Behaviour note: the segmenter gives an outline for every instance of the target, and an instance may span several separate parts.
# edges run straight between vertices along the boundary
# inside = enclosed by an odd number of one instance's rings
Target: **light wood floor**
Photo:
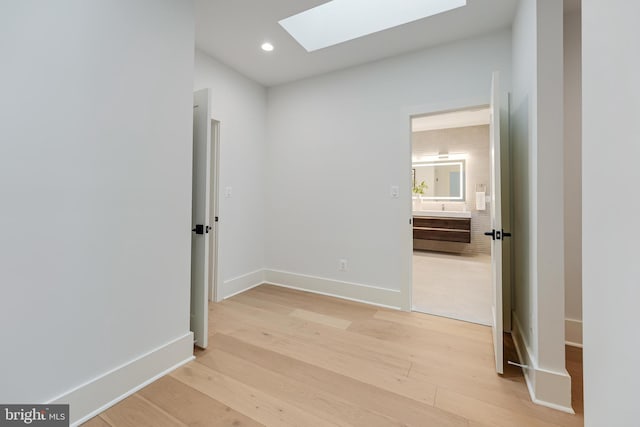
[[[406,313],[270,286],[264,285],[220,303],[210,305],[210,348],[197,353],[197,359],[148,386],[85,424],[90,427],[235,426],[287,426],[318,427],[327,426],[510,427],[583,426],[581,396],[575,396],[575,408],[581,413],[573,416],[532,404],[520,370],[509,365],[503,378],[494,373],[490,328],[484,326],[416,313]],[[581,353],[573,349],[568,352],[570,374],[581,377]],[[512,344],[508,341],[506,352],[514,361]],[[581,390],[581,380],[575,382],[574,394]]]

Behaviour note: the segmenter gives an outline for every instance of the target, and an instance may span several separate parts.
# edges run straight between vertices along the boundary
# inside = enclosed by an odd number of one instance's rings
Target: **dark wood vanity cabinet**
[[[424,240],[449,241],[450,242],[471,243],[471,218],[441,217],[413,216],[413,239]]]

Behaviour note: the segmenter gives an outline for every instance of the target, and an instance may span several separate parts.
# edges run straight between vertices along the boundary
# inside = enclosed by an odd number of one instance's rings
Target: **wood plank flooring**
[[[333,426],[502,427],[583,427],[582,382],[582,352],[578,349],[567,349],[568,368],[574,379],[573,398],[577,415],[570,415],[532,404],[519,367],[507,366],[503,377],[494,374],[490,327],[416,313],[405,313],[268,285],[263,285],[223,302],[210,305],[210,348],[196,352],[197,359],[153,383],[84,424],[89,427],[200,426],[290,426],[313,427]],[[515,360],[513,345],[507,337],[506,357]]]

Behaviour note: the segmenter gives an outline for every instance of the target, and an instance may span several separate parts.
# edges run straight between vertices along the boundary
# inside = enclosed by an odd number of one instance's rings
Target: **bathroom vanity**
[[[445,211],[413,211],[413,239],[418,240],[431,240],[448,242],[471,243],[471,212]]]

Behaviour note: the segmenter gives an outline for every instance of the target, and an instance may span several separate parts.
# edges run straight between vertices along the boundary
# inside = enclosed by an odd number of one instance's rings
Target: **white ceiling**
[[[483,125],[488,125],[490,120],[490,112],[489,108],[481,108],[481,109],[458,111],[412,118],[412,132],[416,132],[463,127]]]
[[[518,0],[468,0],[467,6],[337,45],[308,53],[278,24],[280,20],[326,2],[328,0],[196,0],[196,44],[198,48],[252,79],[266,86],[271,86],[396,55],[466,38],[511,26]],[[261,50],[260,45],[265,41],[269,41],[276,47],[273,52],[268,53]]]

